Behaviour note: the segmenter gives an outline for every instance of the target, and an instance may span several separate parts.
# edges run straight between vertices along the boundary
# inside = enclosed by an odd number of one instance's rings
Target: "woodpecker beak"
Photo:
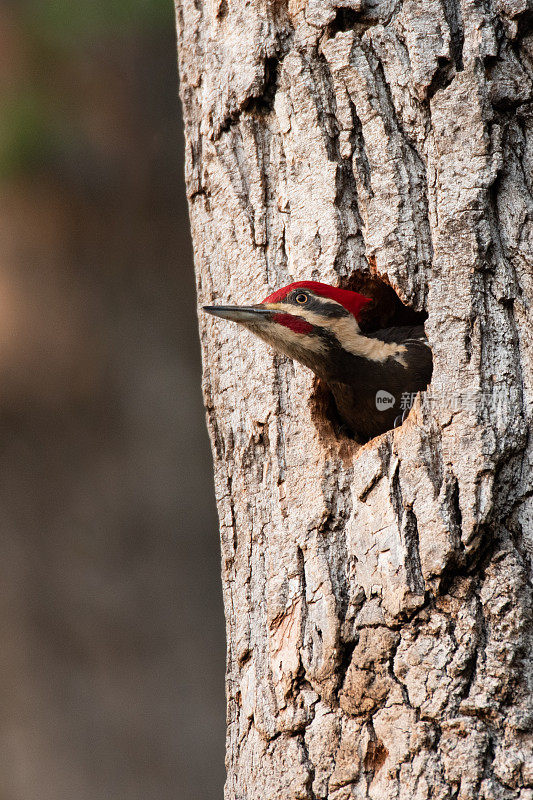
[[[215,316],[240,323],[253,323],[257,324],[269,320],[272,315],[271,311],[261,306],[204,306],[203,310],[208,313]]]

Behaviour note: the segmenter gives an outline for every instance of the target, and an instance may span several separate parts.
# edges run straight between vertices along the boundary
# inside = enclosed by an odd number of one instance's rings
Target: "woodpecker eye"
[[[299,304],[304,304],[308,302],[308,295],[304,293],[300,292],[295,297],[295,301]]]

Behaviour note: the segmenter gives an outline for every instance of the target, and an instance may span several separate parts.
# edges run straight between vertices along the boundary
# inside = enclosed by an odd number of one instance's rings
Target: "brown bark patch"
[[[367,751],[364,760],[364,767],[367,772],[371,772],[375,774],[384,764],[388,754],[388,751],[381,740],[371,740],[368,745]]]

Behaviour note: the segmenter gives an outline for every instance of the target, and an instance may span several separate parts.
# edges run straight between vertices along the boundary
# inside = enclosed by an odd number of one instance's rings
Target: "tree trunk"
[[[212,0],[179,0],[177,9],[182,96],[186,122],[186,170],[200,302],[255,302],[291,280],[315,279],[347,286],[361,275],[388,281],[408,307],[428,314],[426,328],[434,353],[434,376],[426,397],[418,398],[405,424],[360,447],[336,429],[310,371],[279,356],[241,327],[201,316],[205,398],[214,452],[228,646],[227,675],[228,722],[226,799],[231,800],[318,798],[533,800],[531,612],[533,339],[530,312],[533,299],[533,4],[527,0],[403,0]]]

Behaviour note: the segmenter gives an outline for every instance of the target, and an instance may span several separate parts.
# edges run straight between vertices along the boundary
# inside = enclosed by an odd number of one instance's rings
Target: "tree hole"
[[[362,270],[340,282],[341,288],[352,290],[371,298],[372,302],[365,309],[359,321],[362,335],[374,336],[377,332],[391,328],[416,328],[423,325],[427,319],[427,313],[414,310],[402,302],[393,288],[387,281],[375,275],[369,270]],[[334,398],[327,384],[316,377],[312,397],[312,417],[326,446],[336,445],[341,448],[341,456],[350,457],[360,445],[375,437],[357,435],[346,423],[340,415]],[[384,429],[389,430],[403,423],[407,417],[409,411],[398,406],[398,418]]]
[[[389,283],[367,270],[363,270],[355,273],[350,277],[341,282],[341,287],[360,293],[372,299],[372,303],[368,306],[360,322],[361,332],[366,333],[371,333],[384,328],[399,326],[412,326],[423,325],[427,319],[427,312],[418,312],[404,304],[400,299],[395,291]]]

